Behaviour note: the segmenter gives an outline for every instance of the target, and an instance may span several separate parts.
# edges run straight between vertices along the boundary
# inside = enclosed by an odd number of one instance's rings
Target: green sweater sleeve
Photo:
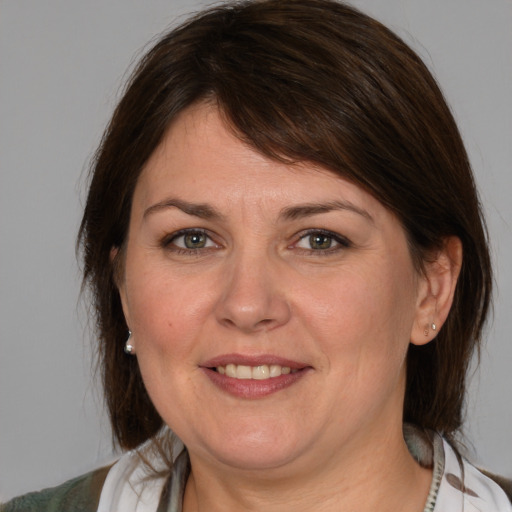
[[[99,501],[102,488],[110,467],[111,466],[100,469],[66,482],[62,485],[37,492],[33,492],[13,499],[7,503],[0,505],[0,512],[96,512]]]

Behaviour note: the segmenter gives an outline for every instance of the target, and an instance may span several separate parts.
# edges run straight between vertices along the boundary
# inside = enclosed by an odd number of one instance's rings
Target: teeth
[[[250,366],[238,365],[236,368],[236,378],[241,379],[251,379],[252,377],[252,369]]]
[[[273,378],[292,373],[296,373],[298,370],[293,368],[293,370],[289,367],[277,365],[268,365],[252,366],[230,364],[216,367],[216,370],[219,374],[234,378],[245,380],[251,379],[258,380],[264,380],[269,378]]]
[[[225,369],[225,374],[229,377],[231,377],[236,378],[237,376],[236,367],[237,369],[236,365],[232,364],[228,364]]]
[[[283,369],[281,366],[277,365],[270,365],[270,367],[269,371],[270,377],[277,377],[283,374]]]

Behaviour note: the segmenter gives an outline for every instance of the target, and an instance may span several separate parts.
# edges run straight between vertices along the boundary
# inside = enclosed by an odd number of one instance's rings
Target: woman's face
[[[421,303],[427,283],[415,272],[403,229],[395,217],[367,192],[330,172],[307,164],[290,166],[268,159],[246,146],[229,132],[215,108],[200,104],[185,111],[177,119],[143,171],[135,189],[120,292],[145,385],[160,415],[187,446],[192,457],[238,468],[267,469],[345,456],[355,447],[374,442],[393,429],[401,428],[406,353],[413,330],[424,329]]]

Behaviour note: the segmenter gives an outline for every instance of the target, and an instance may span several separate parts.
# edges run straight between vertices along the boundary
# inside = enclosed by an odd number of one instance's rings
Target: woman
[[[128,452],[113,466],[36,496],[30,495],[6,505],[5,510],[47,509],[120,510],[313,510],[401,510],[512,510],[503,488],[461,458],[454,442],[460,426],[467,364],[479,342],[490,302],[491,272],[484,226],[466,153],[452,117],[434,80],[416,55],[381,24],[342,4],[321,0],[252,2],[210,9],[163,37],[141,62],[115,112],[98,151],[79,237],[84,257],[84,280],[93,290],[98,323],[104,385],[115,437]],[[170,438],[170,428],[186,448]]]

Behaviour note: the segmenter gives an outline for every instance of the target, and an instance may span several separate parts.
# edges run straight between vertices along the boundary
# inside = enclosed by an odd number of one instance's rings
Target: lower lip
[[[207,376],[217,387],[235,397],[247,399],[256,399],[268,396],[291,386],[296,383],[308,373],[309,368],[304,368],[296,372],[262,380],[252,379],[237,379],[223,375],[209,368],[201,368]]]

